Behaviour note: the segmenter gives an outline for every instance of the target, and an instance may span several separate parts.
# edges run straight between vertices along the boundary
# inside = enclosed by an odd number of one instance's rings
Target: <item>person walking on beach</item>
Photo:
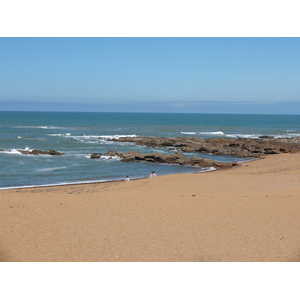
[[[150,175],[150,177],[157,177],[156,173],[153,171]]]
[[[126,175],[125,182],[129,182],[130,180],[129,176],[127,176]]]

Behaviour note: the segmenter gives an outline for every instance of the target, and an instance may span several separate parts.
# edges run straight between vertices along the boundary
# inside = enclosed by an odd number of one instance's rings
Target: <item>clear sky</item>
[[[1,37],[0,42],[0,110],[10,110],[14,107],[23,110],[61,110],[136,111],[189,112],[229,112],[300,113],[300,38],[186,38],[28,38],[9,38]]]

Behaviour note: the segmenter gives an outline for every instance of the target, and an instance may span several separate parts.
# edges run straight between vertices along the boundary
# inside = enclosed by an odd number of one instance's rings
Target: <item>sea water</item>
[[[122,153],[136,150],[142,153],[160,152],[165,153],[175,153],[171,150],[160,148],[152,148],[140,146],[130,143],[112,142],[108,139],[126,136],[151,136],[166,137],[193,136],[203,138],[222,138],[226,137],[234,139],[239,137],[256,138],[263,135],[268,135],[276,137],[291,137],[300,136],[300,115],[252,115],[216,114],[118,113],[36,112],[0,112],[0,149],[4,150],[0,152],[0,188],[5,189],[17,187],[43,186],[121,180],[128,176],[132,178],[146,178],[153,171],[160,175],[209,171],[213,168],[205,168],[176,165],[157,164],[146,162],[123,162],[117,157],[104,156],[100,159],[90,159],[90,153],[105,153],[112,149]],[[224,162],[243,161],[246,159],[242,158],[195,153],[184,153],[188,156],[206,157]],[[28,155],[22,154],[16,150],[31,150],[36,149],[46,151],[51,149],[67,154],[62,156],[40,155]]]

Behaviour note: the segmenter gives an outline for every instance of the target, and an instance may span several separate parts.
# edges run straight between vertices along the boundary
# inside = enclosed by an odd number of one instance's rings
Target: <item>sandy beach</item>
[[[300,153],[290,154],[270,155],[263,159],[245,163],[231,169],[203,173],[160,176],[154,178],[135,180],[128,182],[116,182],[7,190],[0,190],[0,261],[5,262],[68,262],[115,262],[179,261],[188,262],[281,262],[300,261]]]

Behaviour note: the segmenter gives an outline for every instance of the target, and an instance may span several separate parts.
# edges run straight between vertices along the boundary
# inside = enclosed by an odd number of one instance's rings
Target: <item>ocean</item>
[[[167,153],[173,153],[172,150],[139,146],[129,143],[121,143],[108,141],[108,139],[126,136],[159,136],[164,137],[193,136],[203,138],[222,138],[226,137],[234,139],[239,137],[256,138],[263,135],[268,135],[276,137],[294,137],[300,136],[300,115],[269,115],[207,114],[143,113],[109,113],[91,112],[87,113],[69,112],[0,112],[0,165],[0,189],[58,185],[122,180],[128,175],[131,179],[142,178],[147,178],[153,170],[159,175],[212,171],[213,169],[187,166],[154,164],[147,162],[123,162],[116,158],[104,156],[100,159],[90,159],[90,153],[105,153],[112,149],[122,153],[136,150],[142,153],[158,152]],[[39,155],[28,155],[22,154],[16,150],[31,150],[33,149],[47,151],[51,149],[67,154],[63,156]],[[210,154],[190,153],[184,154],[193,156],[206,157],[224,162],[245,161],[245,158],[222,156],[214,156]]]

